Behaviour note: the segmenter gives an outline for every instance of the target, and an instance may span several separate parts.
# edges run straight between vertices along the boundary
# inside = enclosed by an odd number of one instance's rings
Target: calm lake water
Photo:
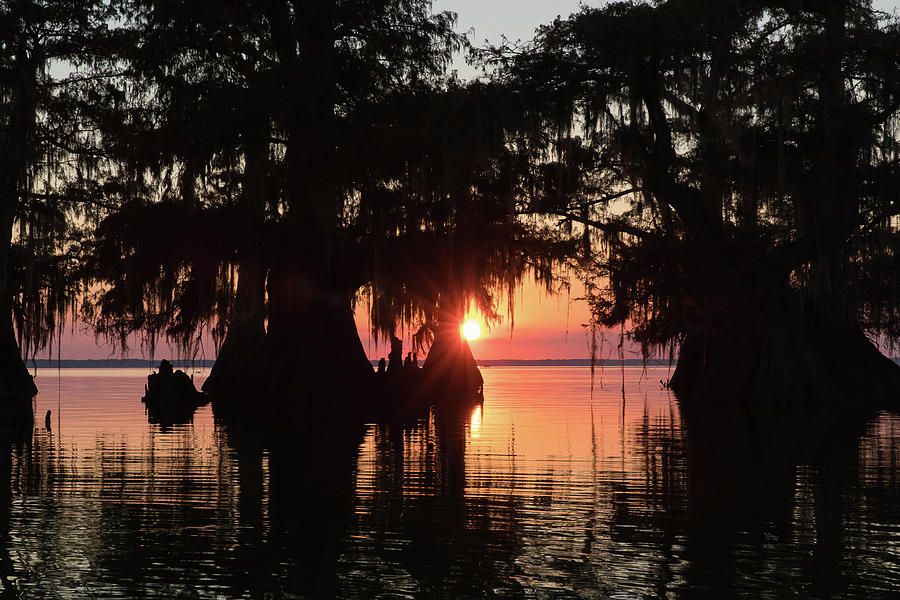
[[[211,406],[201,407],[187,423],[159,423],[140,403],[146,370],[41,370],[34,435],[6,444],[9,486],[0,499],[0,585],[8,597],[39,598],[553,598],[898,597],[900,590],[900,417],[884,412],[837,420],[799,415],[686,413],[658,380],[669,377],[666,369],[605,370],[592,389],[588,368],[486,367],[484,403],[336,430],[313,427],[303,436],[252,431],[217,419]],[[49,431],[43,426],[46,410],[53,410]]]

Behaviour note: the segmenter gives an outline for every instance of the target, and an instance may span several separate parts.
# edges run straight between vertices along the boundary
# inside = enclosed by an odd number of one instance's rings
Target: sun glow
[[[461,331],[464,338],[470,341],[477,339],[481,336],[481,331],[480,327],[476,322],[472,321],[468,321],[463,324]]]

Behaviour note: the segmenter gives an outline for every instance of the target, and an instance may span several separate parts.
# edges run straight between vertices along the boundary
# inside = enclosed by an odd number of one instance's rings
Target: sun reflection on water
[[[472,438],[476,438],[480,437],[480,432],[482,424],[482,413],[483,407],[479,404],[473,410],[470,421],[470,434]]]

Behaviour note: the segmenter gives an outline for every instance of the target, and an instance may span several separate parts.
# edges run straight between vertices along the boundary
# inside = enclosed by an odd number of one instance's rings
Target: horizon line
[[[113,359],[52,359],[40,358],[25,361],[26,367],[38,369],[59,368],[130,368],[146,367],[153,368],[162,360],[137,358]],[[539,359],[475,359],[478,367],[510,366],[591,366],[591,358],[541,358]],[[595,359],[594,366],[624,366],[675,367],[678,363],[677,359],[672,360],[656,358],[648,359],[613,359]],[[212,367],[217,362],[213,359],[167,359],[175,367],[202,368]],[[900,357],[888,357],[893,361],[900,364]],[[372,366],[377,368],[378,360],[369,360]]]
[[[155,366],[164,358],[175,366],[202,367],[211,367],[216,363],[216,359],[172,359],[163,357],[159,359],[132,358],[82,359],[56,359],[38,358],[25,361],[26,366],[40,368],[70,368],[74,366],[93,367],[103,368],[132,366],[136,367]],[[525,366],[529,365],[590,366],[591,358],[539,358],[533,359],[505,358],[503,359],[476,359],[477,366]],[[645,364],[643,359],[619,359],[599,358],[594,361],[594,365],[621,365],[624,361],[625,366]],[[665,366],[678,364],[676,360],[660,359],[654,359],[646,360],[647,366]],[[370,364],[377,366],[379,360],[369,360]]]

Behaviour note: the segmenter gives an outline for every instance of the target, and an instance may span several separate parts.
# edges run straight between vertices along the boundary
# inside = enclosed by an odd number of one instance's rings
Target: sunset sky
[[[549,297],[534,284],[526,284],[517,296],[515,303],[515,326],[511,333],[509,319],[489,331],[482,325],[482,336],[470,344],[477,359],[585,358],[589,356],[588,332],[583,326],[588,320],[587,304],[579,299],[583,292],[577,281],[573,283],[572,292]],[[538,25],[550,22],[558,16],[566,16],[578,10],[580,5],[595,7],[603,5],[602,1],[579,2],[575,0],[437,0],[434,4],[434,11],[450,10],[458,14],[457,31],[466,32],[473,44],[499,43],[504,34],[510,41],[529,40]],[[78,324],[75,331],[64,335],[62,347],[62,358],[81,359],[85,358],[100,359],[115,356],[110,346],[96,343],[91,334],[80,331]],[[363,306],[356,317],[363,344],[370,358],[376,359],[387,354],[388,350],[383,344],[376,346],[368,335]],[[453,65],[465,79],[471,77],[477,72],[459,57]],[[898,3],[891,0],[876,0],[874,6],[896,14]],[[177,354],[162,343],[155,354],[157,359]],[[612,357],[615,340],[606,343],[600,354],[601,358]],[[128,357],[145,358],[139,348],[134,348]],[[212,344],[207,342],[206,358],[215,358]],[[408,330],[403,337],[406,349],[410,346]],[[499,308],[502,315],[506,313],[505,301]]]
[[[469,342],[476,359],[531,359],[554,358],[588,358],[590,354],[588,331],[583,325],[588,322],[588,310],[586,302],[582,299],[583,289],[577,281],[573,280],[571,290],[567,293],[548,295],[534,283],[526,283],[517,295],[514,304],[514,327],[506,316],[508,303],[504,297],[499,303],[498,312],[505,317],[500,324],[488,330],[481,316],[475,313],[469,317],[481,326],[481,337]],[[365,312],[365,307],[361,307],[357,312],[357,323],[364,346],[371,360],[387,355],[389,348],[382,343],[376,346],[367,331]],[[405,349],[411,349],[410,331],[405,331],[402,336]]]
[[[570,292],[549,296],[532,283],[526,284],[517,296],[514,309],[515,323],[511,333],[509,318],[505,318],[501,324],[488,330],[478,314],[471,316],[481,327],[482,333],[480,338],[470,343],[476,359],[588,358],[590,354],[587,331],[583,326],[588,320],[587,304],[581,298],[584,289],[574,280]],[[111,346],[96,342],[91,334],[80,330],[81,325],[77,324],[74,332],[67,332],[62,343],[62,357],[68,359],[102,359],[119,357]],[[389,347],[382,343],[376,345],[369,334],[365,306],[359,306],[357,312],[357,325],[366,352],[372,360],[388,355]],[[155,358],[176,357],[177,352],[160,342]],[[148,358],[137,345],[128,354],[128,358]],[[403,339],[405,349],[411,349],[410,331],[398,332]],[[207,335],[205,358],[214,359],[213,346]],[[507,304],[504,298],[497,310],[506,316]],[[43,358],[48,355],[44,352],[37,358]]]

